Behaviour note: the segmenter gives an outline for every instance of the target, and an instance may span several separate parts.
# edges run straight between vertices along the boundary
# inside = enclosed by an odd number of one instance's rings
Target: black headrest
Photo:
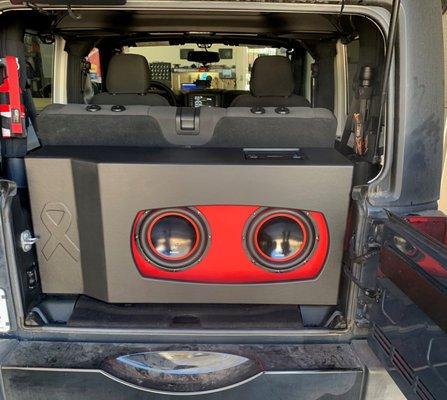
[[[106,86],[109,93],[120,94],[139,94],[146,93],[148,89],[150,80],[150,73],[148,61],[144,56],[135,54],[117,54],[112,57],[109,63],[106,81]]]
[[[294,82],[292,68],[290,60],[284,56],[260,56],[254,61],[251,73],[250,90],[252,95],[258,97],[288,97],[294,92]]]

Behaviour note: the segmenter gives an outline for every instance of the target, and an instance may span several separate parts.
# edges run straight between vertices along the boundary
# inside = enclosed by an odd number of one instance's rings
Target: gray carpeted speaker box
[[[333,149],[303,149],[303,159],[249,159],[241,149],[162,149],[50,146],[34,152],[25,159],[32,211],[34,234],[38,236],[37,249],[40,275],[44,294],[84,294],[107,302],[120,303],[240,303],[329,305],[337,303],[345,229],[351,188],[352,164]],[[147,209],[217,204],[236,205],[256,205],[318,211],[324,214],[328,225],[330,240],[329,250],[324,267],[318,277],[312,280],[276,283],[250,284],[204,284],[157,280],[142,277],[134,263],[130,247],[130,237],[133,222],[138,211]]]

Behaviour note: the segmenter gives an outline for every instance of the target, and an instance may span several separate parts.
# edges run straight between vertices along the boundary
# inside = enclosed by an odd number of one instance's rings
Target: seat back
[[[55,104],[46,108],[38,117],[39,137],[44,146],[53,145],[64,146],[81,145],[96,146],[181,147],[186,146],[228,148],[260,147],[265,148],[314,147],[330,148],[334,146],[337,124],[335,117],[329,110],[305,107],[287,107],[287,113],[279,114],[277,108],[265,108],[263,114],[254,114],[251,108],[211,108],[205,107],[198,109],[167,107],[127,106],[120,112],[112,112],[110,106],[102,106],[99,111],[88,112],[85,105],[76,104],[62,105]],[[183,128],[194,124],[194,129]]]
[[[293,107],[287,108],[288,114],[278,114],[277,108],[265,107],[265,114],[253,114],[250,108],[232,107],[227,112],[217,123],[211,139],[207,144],[208,147],[233,147],[245,148],[249,147],[272,148],[314,147],[329,148],[334,147],[337,127],[337,122],[333,113],[325,109],[316,109],[308,107]]]
[[[136,105],[165,106],[169,105],[168,101],[162,96],[157,94],[147,93],[150,81],[150,72],[148,62],[144,56],[133,54],[118,54],[113,56],[109,63],[106,80],[106,85],[107,91],[96,95],[92,99],[91,103],[101,105]]]
[[[250,94],[244,94],[239,96],[234,99],[230,106],[233,107],[252,107],[256,106],[267,107],[308,107],[311,105],[304,97],[294,94],[294,81],[291,63],[287,57],[283,56],[261,56],[256,59],[251,72],[250,87]]]

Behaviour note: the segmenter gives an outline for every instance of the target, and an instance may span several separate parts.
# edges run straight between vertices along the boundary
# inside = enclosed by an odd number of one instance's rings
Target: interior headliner
[[[296,39],[305,39],[330,37],[337,33],[337,24],[333,20],[336,16],[313,14],[296,14],[276,12],[255,13],[239,12],[215,12],[211,14],[205,11],[198,12],[170,11],[85,11],[76,11],[82,15],[81,19],[75,20],[65,11],[55,11],[55,17],[41,16],[28,19],[41,31],[43,25],[54,33],[74,37],[111,37],[147,34],[152,33],[185,33],[240,34],[264,36],[289,37]]]

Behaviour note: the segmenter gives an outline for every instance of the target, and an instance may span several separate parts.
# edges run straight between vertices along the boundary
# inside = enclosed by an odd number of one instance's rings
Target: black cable
[[[344,262],[342,270],[344,274],[348,277],[355,286],[362,291],[364,295],[370,298],[377,299],[380,294],[380,290],[376,289],[374,289],[363,286],[361,282],[354,276],[352,272],[347,265]]]
[[[52,14],[48,11],[43,9],[43,8],[32,2],[25,2],[25,5],[33,10],[34,10],[44,15],[51,16]]]
[[[339,18],[341,18],[345,7],[345,0],[342,0],[341,5],[340,11],[339,14]]]

